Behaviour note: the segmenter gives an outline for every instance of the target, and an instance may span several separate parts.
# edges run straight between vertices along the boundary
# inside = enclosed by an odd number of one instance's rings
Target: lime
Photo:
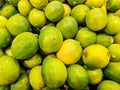
[[[87,68],[87,72],[89,77],[89,83],[93,85],[97,84],[101,82],[103,78],[103,73],[102,69],[96,69],[92,70]]]
[[[65,16],[66,16],[70,15],[71,11],[71,8],[68,4],[64,3],[63,4],[65,10],[64,15]]]
[[[48,26],[50,25],[44,27],[40,30],[39,39],[39,45],[42,50],[42,52],[43,50],[45,54],[50,54],[55,52],[59,49],[62,44],[63,40],[63,37],[61,33],[58,28],[57,28],[54,26]]]
[[[63,41],[62,45],[59,50],[58,50],[56,54],[57,58],[64,62],[67,66],[68,65],[76,63],[81,57],[82,53],[82,48],[79,41],[77,41],[73,39],[67,39]]]
[[[99,44],[100,44],[106,47],[110,46],[109,45],[113,44],[114,40],[114,38],[110,35],[106,33],[99,33],[97,34],[96,43]]]
[[[1,9],[0,14],[5,17],[8,18],[9,18],[18,12],[16,8],[12,5],[9,4],[5,6]]]
[[[0,27],[5,27],[7,22],[7,18],[3,17],[5,16],[0,15]]]
[[[67,81],[69,86],[76,90],[83,90],[87,87],[89,83],[89,79],[87,71],[80,65],[77,64],[73,64],[69,66],[67,72],[68,72],[68,76]]]
[[[120,0],[108,0],[107,3],[107,9],[112,12],[114,12],[119,9],[120,9],[120,5],[118,4],[120,4]]]
[[[80,41],[81,46],[84,48],[95,43],[96,41],[96,33],[88,28],[86,27],[80,29],[79,30],[76,35],[75,40]]]
[[[41,10],[39,10],[35,8],[33,8],[30,12],[28,18],[31,24],[35,27],[36,27],[40,28],[46,24],[46,17],[43,11]]]
[[[114,37],[114,42],[120,44],[120,33],[117,33]]]
[[[38,39],[37,35],[30,32],[24,32],[15,37],[13,41],[12,40],[11,49],[13,56],[17,59],[27,59],[31,57],[37,52],[38,48]]]
[[[56,27],[60,30],[63,36],[63,38],[67,39],[74,38],[78,30],[78,24],[76,20],[76,19],[71,16],[66,16],[58,22]]]
[[[86,24],[91,30],[96,31],[102,30],[106,25],[107,23],[107,14],[100,8],[94,8],[90,10],[86,16]]]
[[[89,8],[89,7],[83,4],[78,4],[80,5],[76,5],[76,6],[72,8],[71,15],[73,17],[78,21],[78,23],[82,25],[85,24],[86,18],[86,16],[90,9]]]
[[[28,16],[29,13],[33,7],[32,6],[29,1],[30,0],[20,0],[18,3],[17,8],[18,6],[18,10],[20,13],[21,14],[24,16]],[[24,9],[23,10],[23,8],[24,8]]]
[[[63,85],[64,85],[65,82],[67,78],[67,71],[66,67],[63,62],[56,58],[50,58],[48,59],[47,59],[45,63],[43,65],[42,69],[42,73],[43,79],[47,87],[48,86],[50,88],[58,88]]]
[[[86,0],[85,5],[89,6],[91,8],[97,8],[95,7],[99,8],[107,1],[105,0]]]
[[[11,49],[11,47],[8,47],[5,51],[5,55],[13,57]]]
[[[83,4],[85,0],[67,0],[67,1],[70,6],[74,6],[79,4]]]
[[[45,9],[45,14],[48,19],[49,20],[53,22],[58,22],[64,15],[65,10],[63,4],[59,1],[52,1],[48,3]]]
[[[42,8],[46,7],[47,3],[48,5],[48,0],[30,0],[31,5],[36,8],[39,9],[44,9]]]
[[[12,83],[16,81],[18,78],[20,74],[20,66],[18,62],[18,61],[13,58],[9,56],[3,55],[4,56],[0,57],[0,69],[1,67],[0,72],[0,77],[3,77],[1,78],[0,79],[0,85],[7,85]]]
[[[17,5],[20,0],[7,0],[8,2],[14,6],[18,6]]]
[[[116,16],[112,14],[110,15],[108,15],[108,22],[104,30],[105,32],[111,35],[112,35],[116,34],[120,32],[120,28],[119,30],[120,26],[120,17]]]
[[[29,79],[30,85],[31,85],[33,89],[37,90],[41,90],[44,86],[45,85],[43,80],[42,73],[42,66],[37,66],[33,67],[30,71],[29,75]]]
[[[14,15],[8,19],[8,21],[6,25],[6,26],[8,30],[13,36],[17,36],[19,34],[23,32],[29,31],[30,27],[30,24],[28,20],[26,20],[28,19],[23,16],[19,14],[16,14]]]
[[[120,83],[120,76],[119,78],[120,74],[120,71],[119,73],[120,67],[120,62],[111,62],[107,65],[108,66],[103,69],[104,75],[107,79],[110,79],[119,83]]]
[[[10,90],[30,90],[30,85],[28,75],[25,71],[25,73],[21,73],[19,77],[16,82],[11,84],[10,86]]]
[[[24,60],[23,62],[23,66],[25,66],[27,68],[32,68],[36,66],[41,64],[42,60],[42,58],[40,54],[36,53],[36,54],[27,60]]]
[[[120,44],[112,44],[108,47],[109,53],[110,51],[111,59],[109,60],[114,61],[120,61]]]
[[[109,50],[104,46],[99,44],[92,44],[94,45],[90,45],[83,50],[83,54],[82,55],[83,61],[86,66],[91,69],[98,69],[106,67],[108,65],[110,58]]]
[[[120,84],[114,81],[110,80],[104,80],[98,85],[97,90],[119,90],[120,88]]]
[[[7,29],[4,27],[0,27],[0,48],[3,48],[8,46],[11,41],[11,36]]]
[[[57,1],[64,2],[67,0],[48,0],[49,2],[53,1]]]

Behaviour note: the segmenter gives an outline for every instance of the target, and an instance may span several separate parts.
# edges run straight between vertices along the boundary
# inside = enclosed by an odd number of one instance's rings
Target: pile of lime
[[[0,90],[120,90],[120,0],[0,0]]]

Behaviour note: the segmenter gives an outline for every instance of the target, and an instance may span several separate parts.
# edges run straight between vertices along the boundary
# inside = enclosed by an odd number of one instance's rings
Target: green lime
[[[46,7],[47,3],[48,5],[48,0],[29,0],[32,6],[38,9],[44,9],[42,8]]]
[[[74,6],[79,4],[83,4],[85,0],[67,0],[67,1],[70,6]]]
[[[24,16],[28,16],[29,13],[33,7],[32,6],[29,1],[30,0],[20,0],[18,3],[17,8],[18,6],[18,10],[20,13],[21,14]],[[23,8],[24,8],[24,9],[23,10]]]
[[[112,44],[108,47],[109,53],[110,51],[111,59],[109,60],[114,61],[120,61],[120,44]]]
[[[95,43],[96,41],[96,33],[88,28],[86,27],[80,29],[79,30],[76,35],[75,40],[80,41],[81,46],[84,48]]]
[[[68,74],[68,76],[67,81],[69,86],[76,90],[83,90],[87,87],[89,83],[89,79],[87,71],[80,65],[76,64],[73,64],[69,66],[67,70]]]
[[[114,38],[110,35],[106,33],[99,33],[98,35],[97,33],[96,43],[99,44],[103,45],[103,46],[107,47],[112,44],[113,44],[114,40]]]
[[[60,33],[59,29],[54,26],[50,26],[48,25],[44,27],[40,30],[39,39],[39,45],[41,49],[45,54],[49,54],[54,53],[61,47],[63,41],[63,37],[61,31]]]
[[[9,18],[18,12],[16,8],[12,5],[9,4],[5,6],[1,9],[0,14],[5,17],[8,18]]]
[[[42,59],[41,55],[36,53],[35,55],[28,59],[23,61],[23,66],[25,66],[27,68],[32,68],[36,66],[41,64],[42,60]]]
[[[48,19],[49,20],[53,22],[58,22],[64,15],[65,10],[63,4],[59,1],[52,1],[48,3],[45,9],[45,14]]]
[[[85,24],[86,18],[86,16],[90,9],[89,8],[89,7],[83,4],[78,4],[80,5],[76,5],[76,6],[72,8],[71,15],[73,17],[78,21],[78,23],[82,25]]]
[[[23,32],[29,31],[30,29],[30,24],[28,20],[26,20],[28,19],[23,16],[19,14],[16,14],[14,15],[8,19],[6,26],[8,30],[13,36],[17,36],[19,34]]]
[[[104,80],[98,85],[97,90],[119,90],[120,88],[120,84],[114,81],[110,80]]]
[[[66,16],[58,22],[56,27],[60,30],[63,36],[63,38],[67,39],[74,38],[78,30],[78,24],[76,20],[76,19],[71,16]]]
[[[7,18],[3,17],[5,16],[0,15],[0,27],[5,27],[7,22]]]
[[[43,66],[39,65],[41,66],[36,66],[31,69],[29,73],[29,79],[30,85],[31,85],[33,89],[37,90],[41,90],[45,85],[42,74],[42,70]]]
[[[16,81],[18,78],[20,74],[20,66],[18,62],[18,61],[13,58],[9,56],[3,55],[4,56],[0,57],[0,69],[1,67],[0,72],[0,77],[3,77],[1,78],[0,79],[0,85],[8,85]]]
[[[62,84],[63,86],[67,78],[67,71],[66,67],[62,61],[61,61],[57,58],[50,58],[46,60],[46,61],[43,65],[42,69],[42,73],[43,79],[47,87],[48,86],[50,88],[58,88],[62,86]]]
[[[44,26],[46,23],[46,17],[43,11],[41,10],[39,10],[35,8],[33,8],[30,12],[28,18],[28,19],[33,26],[36,27],[40,28]],[[38,20],[38,18],[39,18],[39,19]]]
[[[0,27],[0,48],[4,48],[8,46],[11,41],[11,36],[7,29],[4,27]]]
[[[91,30],[96,31],[102,30],[106,25],[107,23],[107,14],[100,8],[94,8],[90,10],[86,16],[86,24]]]
[[[38,39],[37,35],[30,32],[24,32],[16,36],[12,42],[11,46],[11,50],[13,55],[16,59],[27,59],[31,57],[37,52],[38,48]]]

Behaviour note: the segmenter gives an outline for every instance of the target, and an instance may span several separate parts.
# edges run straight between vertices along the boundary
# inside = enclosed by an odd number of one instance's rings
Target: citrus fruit
[[[36,66],[41,64],[42,60],[42,58],[40,54],[36,53],[35,55],[28,59],[23,61],[23,66],[25,66],[27,68],[32,68]]]
[[[106,78],[113,80],[119,83],[120,83],[120,76],[119,78],[120,72],[119,73],[120,67],[120,62],[111,62],[107,65],[108,66],[104,68],[104,71],[103,71]]]
[[[17,5],[20,0],[7,0],[8,2],[9,3],[13,5],[13,6],[17,6]]]
[[[23,16],[19,14],[16,14],[12,16],[8,19],[6,26],[8,30],[13,36],[17,36],[19,34],[23,32],[29,31],[30,27],[30,24],[28,20],[26,20],[28,19]]]
[[[9,18],[18,12],[16,8],[12,5],[9,4],[5,6],[1,9],[0,14],[5,17],[8,18]]]
[[[67,71],[66,67],[63,62],[56,58],[51,58],[47,59],[45,63],[43,65],[42,69],[42,73],[43,79],[46,85],[50,88],[58,88],[63,85],[64,85],[65,82],[67,78]]]
[[[32,87],[33,88],[39,90],[41,90],[44,86],[45,85],[43,80],[42,73],[42,66],[40,65],[41,66],[36,66],[31,69],[29,75],[29,80],[30,84]]]
[[[46,24],[46,18],[44,12],[35,8],[33,8],[30,12],[28,18],[31,24],[35,27],[36,27],[40,28]],[[38,20],[38,18],[39,18],[39,19]]]
[[[110,51],[111,59],[109,60],[114,61],[120,61],[120,44],[112,44],[108,47],[109,53]]]
[[[119,9],[114,12],[115,15],[120,17],[120,9]]]
[[[0,68],[1,66],[0,73],[0,77],[3,77],[1,78],[0,79],[0,85],[7,85],[12,83],[16,81],[18,78],[20,74],[20,66],[18,62],[18,61],[13,58],[9,56],[3,55],[4,56],[0,57]]]
[[[107,9],[112,12],[114,12],[119,9],[120,9],[120,4],[119,6],[120,2],[119,0],[108,0],[107,3]]]
[[[11,41],[11,35],[10,34],[5,27],[0,27],[0,48],[4,48],[4,47],[8,46]]]
[[[13,57],[11,49],[11,47],[8,47],[5,51],[5,55]]]
[[[112,35],[116,34],[120,32],[120,28],[119,30],[120,26],[120,17],[113,15],[108,15],[108,22],[104,30],[105,32],[111,35]]]
[[[3,17],[5,16],[0,15],[0,27],[5,27],[7,22],[7,18]]]
[[[120,33],[117,33],[114,37],[114,42],[120,44]]]
[[[37,52],[38,48],[38,39],[37,35],[30,32],[24,32],[15,37],[13,41],[12,40],[11,49],[13,56],[17,59],[27,59],[31,57]]]
[[[81,57],[82,53],[82,48],[79,41],[77,41],[73,39],[67,39],[63,41],[62,45],[59,50],[58,50],[56,54],[57,58],[61,60],[63,62],[68,65],[76,63]]]
[[[10,90],[9,85],[0,85],[0,90]]]
[[[104,33],[99,33],[98,35],[97,33],[96,43],[99,44],[103,45],[103,46],[107,47],[112,44],[113,44],[114,40],[114,39],[111,35]]]
[[[83,24],[85,24],[86,18],[86,16],[90,9],[89,8],[89,7],[83,4],[78,4],[80,5],[76,5],[76,6],[72,8],[71,15],[73,17],[78,21],[78,23],[82,25]]]
[[[114,81],[110,80],[104,80],[98,85],[97,90],[119,90],[120,88],[120,84]]]
[[[75,40],[80,41],[81,46],[84,48],[95,43],[96,41],[96,33],[89,29],[90,28],[85,27],[80,29],[79,30],[76,35]]]
[[[64,15],[65,16],[66,16],[70,15],[71,11],[71,8],[68,4],[64,3],[63,4],[65,10]]]
[[[86,24],[91,30],[96,31],[102,30],[106,25],[107,23],[107,14],[100,8],[94,8],[90,10],[86,16]]]
[[[30,0],[31,5],[36,8],[39,9],[44,9],[42,8],[46,7],[47,3],[48,5],[48,0]]]
[[[79,4],[83,4],[85,0],[67,0],[67,1],[70,6],[74,6]]]
[[[43,63],[41,64],[44,64],[47,60],[47,59],[55,57],[53,58],[56,58],[56,55],[54,54],[50,54],[48,55],[43,59]]]
[[[59,1],[52,1],[48,3],[45,9],[45,14],[48,20],[52,21],[53,22],[58,22],[64,15],[65,10],[63,4]]]
[[[101,82],[103,78],[103,73],[102,69],[94,69],[96,70],[87,69],[87,71],[89,78],[89,83],[93,85],[97,84]]]
[[[25,71],[25,73],[21,73],[19,77],[16,82],[11,84],[10,86],[10,90],[30,90],[30,87],[28,75]]]
[[[84,63],[88,68],[93,69],[98,69],[106,67],[108,65],[110,58],[109,50],[104,46],[99,44],[92,44],[94,45],[90,45],[83,50],[82,58]]]
[[[60,30],[62,34],[65,39],[69,39],[75,37],[76,34],[78,30],[78,25],[76,19],[71,16],[66,16],[58,22],[56,27]]]
[[[69,66],[67,72],[68,72],[68,76],[67,81],[69,86],[76,90],[82,90],[86,88],[89,83],[89,78],[86,70],[80,65],[76,64],[73,64]]]
[[[24,16],[28,16],[29,13],[33,7],[32,6],[29,1],[30,0],[20,0],[18,3],[17,8],[18,6],[18,10],[20,13],[21,14]],[[24,9],[23,10],[23,8],[24,8]]]
[[[85,5],[89,6],[91,8],[96,8],[96,7],[100,8],[106,1],[107,0],[86,0]]]
[[[100,8],[107,14],[108,10],[107,12],[107,8],[106,4],[107,0],[106,1]]]
[[[48,54],[56,52],[60,47],[62,45],[63,39],[62,35],[58,28],[57,28],[53,26],[47,26],[43,27],[40,31],[39,38],[39,44],[40,48],[44,51],[45,54]]]

